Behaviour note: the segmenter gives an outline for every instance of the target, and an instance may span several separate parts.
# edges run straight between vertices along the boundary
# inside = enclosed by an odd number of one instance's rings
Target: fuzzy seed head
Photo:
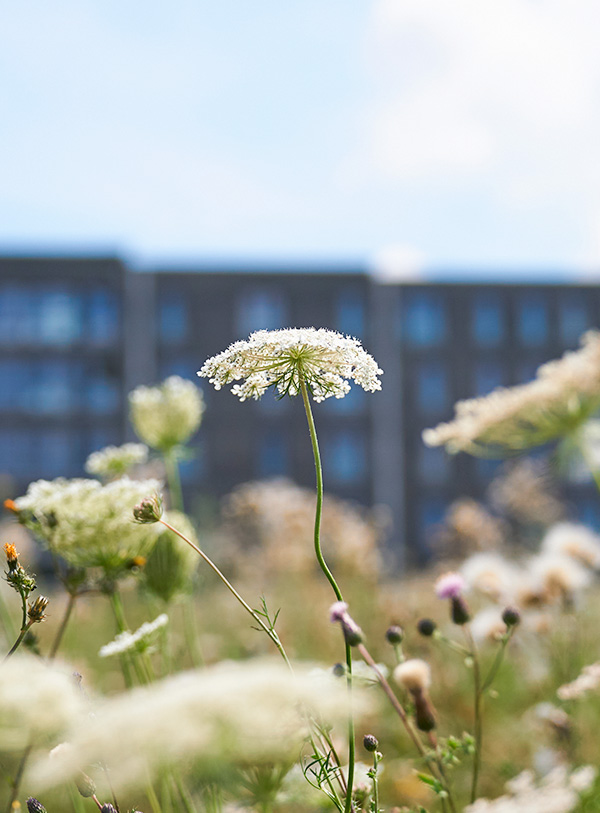
[[[412,693],[420,693],[425,691],[429,688],[431,681],[431,673],[429,665],[424,661],[420,659],[409,659],[396,667],[393,673],[394,681]]]

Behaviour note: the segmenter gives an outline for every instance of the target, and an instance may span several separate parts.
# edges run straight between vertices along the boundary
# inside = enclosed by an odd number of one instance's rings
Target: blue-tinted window
[[[473,339],[479,346],[486,347],[498,346],[505,339],[505,312],[501,300],[489,294],[476,296],[473,302],[471,327]]]
[[[77,469],[76,451],[77,447],[77,439],[70,430],[61,428],[46,428],[35,433],[35,440],[38,472],[42,478],[52,478],[72,475]]]
[[[159,304],[159,334],[162,341],[167,344],[175,344],[180,343],[185,340],[188,334],[188,310],[186,302],[183,295],[173,293],[164,295]]]
[[[526,383],[534,379],[538,370],[540,363],[536,361],[523,361],[518,364],[516,368],[517,384]]]
[[[364,436],[360,433],[347,430],[341,430],[331,433],[325,442],[324,447],[325,451],[324,462],[326,469],[326,476],[329,481],[341,485],[355,485],[363,482],[367,472],[367,450]]]
[[[517,311],[517,329],[520,342],[527,347],[537,347],[542,345],[548,340],[549,332],[549,318],[547,301],[543,296],[531,294],[525,296],[518,302]]]
[[[112,377],[102,371],[93,371],[88,377],[86,391],[86,404],[88,411],[94,414],[111,414],[117,411],[119,407],[120,395],[119,387],[117,381]]]
[[[344,291],[339,295],[336,305],[336,320],[337,330],[344,334],[360,338],[364,336],[365,326],[365,305],[359,292],[351,291]]]
[[[4,344],[15,345],[29,344],[35,341],[37,329],[36,320],[36,304],[34,292],[23,287],[10,285],[0,287],[0,342]]]
[[[200,368],[201,362],[197,356],[182,355],[168,358],[162,360],[159,366],[159,377],[161,380],[174,375],[191,380],[198,384],[200,381],[197,376],[197,372]]]
[[[441,528],[447,509],[447,504],[443,499],[432,497],[420,499],[418,507],[418,557],[421,562],[425,562],[429,558],[430,548],[430,544],[436,532]]]
[[[365,408],[367,399],[365,391],[358,385],[352,384],[350,392],[344,398],[338,399],[334,397],[329,398],[324,401],[322,408],[337,414],[350,415],[361,414]]]
[[[506,365],[501,362],[491,361],[481,361],[476,364],[473,371],[473,384],[474,396],[481,396],[486,394],[499,387],[507,385],[508,373]]]
[[[479,480],[488,481],[492,480],[495,476],[499,474],[500,469],[503,464],[502,460],[486,458],[474,458],[472,462],[475,468],[476,475]]]
[[[284,298],[278,291],[270,290],[255,290],[244,293],[238,303],[236,319],[236,331],[240,336],[245,337],[254,331],[265,329],[269,330],[278,329],[286,326],[287,316]]]
[[[38,301],[38,339],[40,343],[49,345],[62,346],[69,345],[80,339],[82,327],[82,306],[81,297],[75,292],[60,290],[45,289],[40,291]]]
[[[33,376],[32,363],[28,360],[5,359],[0,361],[0,411],[13,411],[28,410],[30,405],[31,391]]]
[[[101,427],[93,427],[88,431],[85,443],[85,455],[86,457],[93,452],[110,445],[119,445],[122,441],[116,430],[111,428]]]
[[[600,530],[600,506],[596,497],[590,499],[586,498],[577,500],[576,505],[577,519],[582,523],[592,528],[597,531]]]
[[[260,444],[258,454],[258,476],[263,477],[269,477],[288,474],[289,470],[289,454],[287,438],[286,434],[277,430],[271,430],[260,439]]]
[[[449,408],[450,400],[448,376],[446,366],[441,362],[421,362],[417,367],[416,393],[418,409],[425,414],[433,414],[441,412]]]
[[[584,296],[578,293],[566,293],[561,295],[559,303],[559,326],[561,338],[565,345],[575,347],[583,333],[591,327],[591,323]]]
[[[10,428],[0,428],[0,473],[8,474],[16,478],[26,478],[35,477],[37,474],[34,456],[35,452],[35,445],[31,430]]]
[[[113,292],[103,288],[97,288],[90,293],[88,303],[86,326],[88,338],[92,344],[104,346],[113,344],[118,340],[120,331],[119,316],[119,304],[116,296]]]
[[[442,297],[438,294],[427,292],[407,292],[402,303],[401,330],[402,337],[408,344],[419,347],[425,347],[439,345],[445,340],[447,333],[447,318],[445,306]]]
[[[417,468],[419,480],[423,483],[429,485],[440,485],[448,481],[450,473],[450,458],[443,448],[437,447],[428,447],[423,444],[419,446],[417,462]]]
[[[206,474],[206,452],[204,446],[201,441],[195,441],[194,446],[189,449],[191,456],[187,459],[181,461],[179,465],[180,475],[182,481],[185,485],[196,483]]]
[[[78,374],[78,364],[69,359],[46,359],[38,363],[29,398],[29,409],[38,414],[59,415],[71,412],[78,408],[82,381]]]

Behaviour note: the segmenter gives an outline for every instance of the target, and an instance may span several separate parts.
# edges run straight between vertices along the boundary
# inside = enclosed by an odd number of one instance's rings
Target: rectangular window
[[[159,306],[158,323],[159,321],[159,334],[160,340],[166,344],[178,344],[184,341],[188,335],[188,309],[186,300],[182,294],[174,293],[167,293],[161,299]]]
[[[481,347],[495,347],[502,343],[505,337],[506,328],[505,321],[505,312],[501,300],[492,294],[482,294],[475,297],[471,315],[471,331],[474,342]]]
[[[37,333],[36,304],[34,291],[21,286],[11,285],[5,285],[0,288],[0,343],[8,345],[25,345],[35,342]]]
[[[441,485],[445,483],[449,480],[450,470],[450,458],[443,448],[436,447],[432,448],[420,443],[418,449],[417,468],[419,480],[426,485]]]
[[[517,304],[517,331],[520,342],[527,347],[538,347],[543,345],[547,342],[549,335],[549,321],[548,306],[545,297],[535,294],[526,294]]]
[[[118,411],[120,404],[120,388],[117,380],[105,371],[100,369],[95,369],[88,373],[86,385],[86,408],[90,413],[98,415],[105,415],[112,414]]]
[[[120,313],[119,304],[115,293],[105,288],[97,288],[90,293],[88,298],[86,326],[88,339],[91,344],[101,346],[111,346],[118,342],[120,335]]]
[[[473,393],[475,397],[486,395],[498,387],[506,386],[508,382],[508,372],[505,364],[498,361],[481,361],[476,363],[473,372]]]
[[[365,308],[363,300],[358,291],[344,291],[338,296],[336,304],[336,325],[338,332],[358,338],[364,337],[365,327]]]
[[[365,436],[357,431],[343,430],[337,430],[326,436],[324,443],[327,477],[334,484],[346,486],[354,486],[362,483],[367,475],[367,450]]]
[[[289,473],[289,452],[287,435],[280,431],[271,429],[261,438],[260,443],[258,457],[258,477],[264,477],[282,476]]]
[[[37,477],[39,473],[36,464],[36,446],[30,429],[0,428],[0,472],[11,476],[17,479],[26,479]]]
[[[568,347],[576,347],[583,333],[591,327],[591,321],[584,294],[579,293],[566,293],[561,295],[558,306],[559,312],[559,326],[560,334],[563,344]]]
[[[51,428],[41,430],[35,433],[35,439],[38,459],[37,464],[40,476],[44,478],[53,478],[63,476],[69,477],[78,472],[80,462],[78,452],[78,439],[71,430],[62,428]]]
[[[238,301],[236,315],[235,328],[238,335],[245,338],[251,333],[258,330],[272,330],[285,327],[287,320],[287,310],[283,296],[279,291],[268,289],[245,291]]]
[[[75,292],[57,289],[46,289],[39,292],[38,303],[38,339],[42,344],[58,346],[66,346],[72,344],[81,338],[82,326],[82,306],[81,297]]]
[[[417,377],[416,382],[416,397],[418,410],[426,415],[435,415],[448,410],[451,405],[450,400],[448,374],[445,364],[440,361],[429,361],[419,363],[416,368]]]
[[[426,292],[407,292],[401,301],[401,332],[403,340],[408,344],[415,347],[428,347],[440,345],[446,339],[448,328],[445,304],[441,295],[428,291]]]

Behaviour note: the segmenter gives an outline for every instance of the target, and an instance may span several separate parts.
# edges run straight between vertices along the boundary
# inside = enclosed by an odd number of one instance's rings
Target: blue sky
[[[95,0],[26,0],[4,6],[0,28],[1,111],[0,251],[112,250],[142,264],[201,263],[216,260],[369,262],[385,269],[427,267],[451,273],[547,274],[560,270],[579,277],[600,267],[600,57],[600,4],[593,0],[383,0],[218,0]]]

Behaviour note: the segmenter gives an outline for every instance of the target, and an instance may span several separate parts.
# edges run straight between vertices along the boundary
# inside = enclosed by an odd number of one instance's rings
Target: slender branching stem
[[[241,596],[213,561],[196,545],[187,537],[166,521],[161,518],[159,522],[178,536],[194,549],[209,566],[221,580],[236,599],[252,617],[254,621],[258,624],[274,643],[288,667],[292,668],[286,653],[275,630],[269,627]]]
[[[299,380],[311,441],[315,466],[317,499],[316,504],[314,530],[314,547],[317,560],[324,574],[332,587],[338,601],[343,601],[342,593],[326,562],[322,553],[320,539],[320,532],[323,501],[323,483],[322,468],[317,435],[306,384],[301,368],[298,369]],[[352,708],[352,653],[350,645],[345,641],[345,648],[349,702],[348,738],[349,742],[347,789],[345,807],[345,813],[350,813],[352,806],[352,792],[354,776],[355,750],[355,743],[354,722]]]
[[[77,593],[69,593],[69,597],[68,602],[59,627],[56,634],[48,656],[48,660],[51,661],[55,658],[62,641],[64,634],[72,613],[77,597]]]
[[[464,625],[463,630],[468,643],[473,664],[474,711],[474,728],[475,748],[473,760],[473,768],[471,790],[471,803],[477,799],[477,793],[479,776],[481,765],[483,737],[482,703],[483,695],[483,688],[481,676],[481,671],[478,653],[472,634],[468,625]]]
[[[14,654],[22,642],[27,632],[34,622],[28,620],[22,628],[16,640],[11,648],[5,656],[3,660],[5,661]]]
[[[492,684],[503,661],[504,655],[509,641],[513,634],[515,627],[511,626],[502,638],[494,660],[487,675],[482,683],[481,692],[484,693]]]

